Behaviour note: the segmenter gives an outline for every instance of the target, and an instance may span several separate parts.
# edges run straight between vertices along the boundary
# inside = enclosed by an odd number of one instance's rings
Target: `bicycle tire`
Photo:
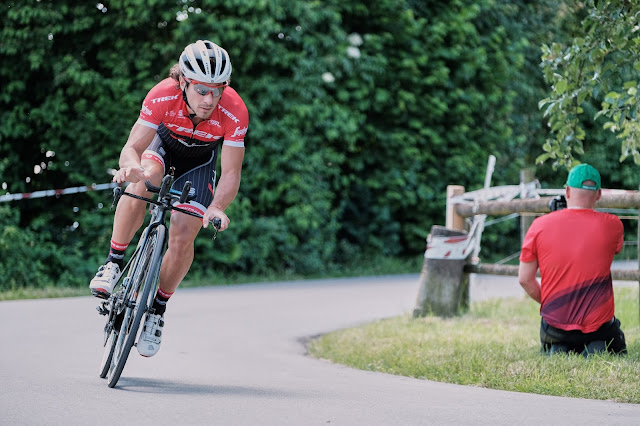
[[[152,230],[139,253],[140,258],[136,262],[131,273],[132,287],[134,291],[130,292],[123,320],[114,349],[107,377],[109,388],[115,387],[121,375],[131,350],[136,340],[141,319],[146,312],[155,294],[151,294],[151,289],[155,287],[159,274],[165,239],[166,229],[162,224]]]
[[[109,335],[105,344],[105,348],[102,359],[100,367],[100,378],[105,378],[107,375],[110,368],[117,341],[118,333],[115,329],[112,329]]]
[[[112,301],[109,310],[109,316],[105,325],[104,331],[105,333],[104,351],[100,366],[100,378],[104,378],[107,376],[115,350],[120,329],[122,322],[123,312],[122,303],[118,300],[122,297],[119,292]]]
[[[144,261],[142,254],[144,247],[152,247],[148,245],[140,246],[146,241],[145,237],[144,233],[130,261],[124,269],[129,271],[121,276],[122,284],[122,289],[116,294],[116,298],[112,301],[110,309],[109,318],[105,327],[105,333],[109,333],[105,341],[105,348],[101,364],[100,378],[105,378],[115,368],[113,357],[115,353],[122,354],[123,343],[125,336],[119,333],[123,323],[130,324],[131,311],[126,308],[127,304],[125,299],[131,299],[131,295],[135,294],[139,290],[133,286],[135,285],[139,286],[140,281],[139,276],[145,265],[139,262]],[[137,278],[137,282],[132,280],[132,276]],[[129,269],[130,264],[134,266]],[[135,302],[133,299],[128,302]],[[148,251],[146,257],[148,260]]]

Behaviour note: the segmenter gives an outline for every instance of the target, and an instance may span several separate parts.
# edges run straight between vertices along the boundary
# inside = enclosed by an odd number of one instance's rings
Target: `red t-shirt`
[[[614,303],[612,281],[610,270],[614,255],[623,248],[623,224],[617,216],[588,209],[564,209],[536,218],[526,234],[520,257],[521,262],[538,261],[541,277],[541,316],[552,326],[565,330],[579,330],[585,333],[596,331],[600,326],[611,319],[614,314]]]

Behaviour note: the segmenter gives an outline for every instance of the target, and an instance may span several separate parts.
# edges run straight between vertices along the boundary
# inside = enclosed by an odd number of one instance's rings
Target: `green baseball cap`
[[[566,186],[574,188],[585,189],[596,191],[601,188],[601,177],[598,171],[592,166],[586,163],[584,163],[574,167],[570,170],[566,184]],[[591,181],[595,182],[595,185],[591,183],[585,181]]]

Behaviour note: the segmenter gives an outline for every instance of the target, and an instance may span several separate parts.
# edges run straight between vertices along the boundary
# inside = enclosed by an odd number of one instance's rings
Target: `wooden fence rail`
[[[519,199],[507,201],[496,201],[480,202],[476,204],[470,203],[458,204],[452,205],[458,215],[464,217],[470,217],[475,215],[484,214],[492,216],[502,216],[514,213],[549,213],[549,202],[555,197],[543,197],[536,199]],[[625,191],[621,193],[603,194],[601,198],[596,204],[596,208],[636,208],[640,207],[640,191]]]
[[[484,264],[465,264],[464,269],[464,273],[474,273],[495,275],[514,276],[518,276],[518,265]],[[615,280],[619,280],[636,281],[640,280],[640,270],[611,270],[612,278]]]

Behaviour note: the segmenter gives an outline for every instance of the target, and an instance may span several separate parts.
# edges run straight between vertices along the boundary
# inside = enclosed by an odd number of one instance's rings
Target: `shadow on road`
[[[116,389],[124,391],[146,393],[182,395],[238,395],[248,397],[298,398],[303,397],[302,393],[296,392],[289,392],[280,390],[261,387],[234,386],[232,385],[207,385],[162,379],[155,379],[131,377],[119,379]]]

